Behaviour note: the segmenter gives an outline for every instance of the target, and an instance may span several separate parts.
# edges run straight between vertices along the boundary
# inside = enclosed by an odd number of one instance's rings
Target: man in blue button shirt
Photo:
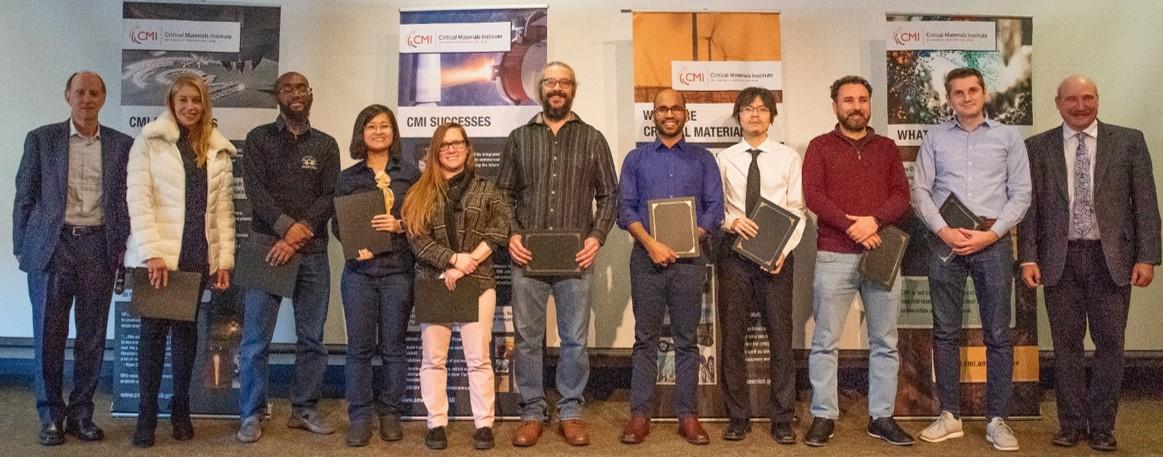
[[[649,230],[648,200],[689,196],[695,199],[698,230],[700,241],[721,225],[724,216],[722,183],[714,157],[705,148],[685,142],[683,132],[687,114],[683,95],[667,88],[655,97],[653,116],[658,139],[633,150],[625,157],[621,175],[618,226],[629,231],[636,241],[630,257],[631,294],[635,319],[635,341],[632,358],[633,368],[630,405],[632,418],[624,429],[621,441],[628,444],[641,443],[649,432],[653,395],[657,377],[658,344],[664,318],[669,312],[671,333],[674,341],[676,390],[674,398],[674,408],[679,419],[679,434],[692,444],[707,444],[710,438],[698,422],[696,393],[700,356],[696,342],[697,328],[702,313],[701,296],[706,279],[706,256],[679,259],[675,251],[652,237]]]
[[[933,356],[941,415],[919,436],[930,443],[963,436],[959,412],[960,372],[960,344],[966,277],[972,276],[979,306],[987,359],[986,438],[997,450],[1018,451],[1018,442],[1004,420],[1012,387],[1013,351],[1009,331],[1014,264],[1009,232],[1022,218],[1030,204],[1032,186],[1027,153],[1022,136],[1016,129],[985,117],[984,106],[987,97],[981,73],[971,68],[958,68],[945,75],[945,90],[956,116],[929,131],[918,154],[911,199],[914,207],[927,226],[955,254],[948,262],[935,255],[930,256],[929,280],[933,319]],[[984,220],[979,230],[949,228],[937,209],[951,194],[955,194],[969,210]]]

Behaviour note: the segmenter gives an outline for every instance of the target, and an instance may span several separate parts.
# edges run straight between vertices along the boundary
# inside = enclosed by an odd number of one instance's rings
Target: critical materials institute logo
[[[678,80],[681,85],[686,86],[691,86],[697,84],[706,82],[706,73],[702,71],[691,71],[687,69],[681,69],[678,74]]]
[[[129,38],[131,42],[137,45],[142,45],[148,43],[157,43],[159,38],[159,31],[146,29],[139,26],[135,26],[129,30]]]
[[[433,36],[430,34],[411,32],[406,38],[406,45],[412,48],[418,48],[422,46],[433,45]]]
[[[899,46],[906,46],[918,43],[922,41],[922,35],[920,31],[904,27],[902,27],[895,30],[892,36],[893,41]]]

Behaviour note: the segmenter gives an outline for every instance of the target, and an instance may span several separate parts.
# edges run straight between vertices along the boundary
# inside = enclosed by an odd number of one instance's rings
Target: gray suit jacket
[[[1136,130],[1098,122],[1097,147],[1093,189],[1095,210],[1105,262],[1115,284],[1123,286],[1130,284],[1132,266],[1136,263],[1160,264],[1160,221],[1151,161],[1142,132]],[[1060,126],[1026,139],[1033,185],[1033,196],[1030,208],[1019,226],[1018,258],[1021,263],[1034,262],[1040,266],[1043,285],[1055,286],[1063,275],[1068,239],[1070,201],[1068,195],[1066,163],[1062,130]]]

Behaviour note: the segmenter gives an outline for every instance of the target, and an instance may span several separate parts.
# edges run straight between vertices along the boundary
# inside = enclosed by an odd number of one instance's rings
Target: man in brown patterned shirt
[[[536,444],[548,415],[542,376],[547,300],[551,292],[554,297],[561,345],[557,371],[559,431],[570,445],[583,446],[589,444],[589,435],[581,418],[582,396],[589,374],[587,339],[590,311],[589,294],[591,266],[615,219],[617,206],[617,178],[608,144],[601,133],[581,120],[571,109],[578,85],[573,68],[561,62],[553,62],[545,66],[539,92],[544,111],[510,134],[501,161],[497,182],[512,210],[509,252],[515,264],[512,274],[513,309],[516,332],[515,372],[517,388],[521,395],[522,423],[514,435],[513,444],[522,447]],[[580,277],[558,276],[527,277],[523,268],[532,258],[532,253],[523,245],[522,238],[526,230],[567,230],[583,232],[585,240],[575,259],[583,271]]]

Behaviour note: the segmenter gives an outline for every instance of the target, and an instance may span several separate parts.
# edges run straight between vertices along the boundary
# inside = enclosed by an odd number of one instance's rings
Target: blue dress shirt
[[[1023,138],[1015,128],[987,118],[974,131],[966,131],[954,118],[932,128],[923,141],[917,159],[911,197],[913,206],[931,231],[936,232],[947,226],[938,209],[950,193],[955,193],[970,210],[980,217],[997,219],[991,229],[999,238],[1008,234],[1011,228],[1021,220],[1030,204],[1032,187],[1027,153]]]
[[[710,152],[704,148],[681,140],[672,147],[665,146],[659,139],[651,143],[645,144],[629,152],[623,163],[620,182],[618,226],[625,230],[634,222],[641,222],[645,229],[649,232],[648,200],[681,197],[694,197],[696,204],[697,225],[710,234],[720,227],[724,217],[723,188],[717,164]]]

